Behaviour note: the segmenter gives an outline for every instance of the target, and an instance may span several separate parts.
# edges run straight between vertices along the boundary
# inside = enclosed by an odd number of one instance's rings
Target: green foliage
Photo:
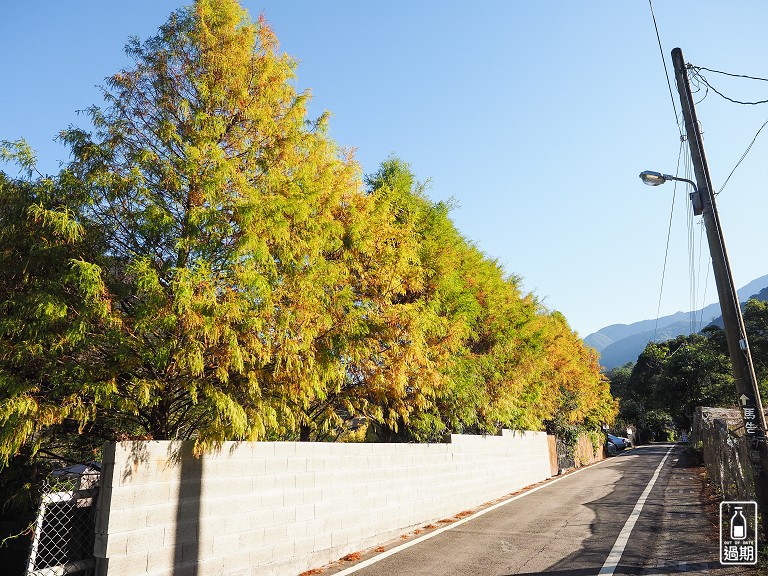
[[[599,431],[593,429],[589,429],[586,433],[592,445],[594,454],[600,454],[604,443],[604,435]]]
[[[756,375],[762,398],[768,397],[768,302],[752,299],[745,304],[743,315]],[[720,333],[716,339],[719,343],[721,350],[726,348],[724,334]]]
[[[105,299],[99,266],[82,260],[82,254],[91,252],[95,243],[88,229],[80,223],[65,202],[78,204],[66,188],[67,174],[55,180],[18,181],[0,174],[0,322],[1,343],[0,356],[0,466],[31,440],[33,445],[39,445],[43,428],[71,421],[88,421],[94,416],[94,394],[101,384],[94,381],[94,357],[88,352],[91,340],[95,332],[106,333],[110,327],[109,304]]]
[[[364,181],[351,155],[338,148],[326,134],[327,117],[307,120],[307,95],[293,89],[294,61],[277,51],[277,41],[263,19],[253,23],[235,0],[198,0],[193,7],[176,11],[152,39],[128,43],[131,66],[107,79],[104,108],[89,108],[94,133],[71,127],[60,136],[72,149],[73,160],[58,176],[33,179],[34,155],[24,143],[3,143],[2,159],[18,161],[26,177],[17,180],[0,173],[0,454],[3,463],[18,454],[30,459],[67,439],[72,450],[56,452],[65,459],[84,459],[99,441],[133,438],[195,439],[198,452],[226,439],[433,440],[449,432],[495,433],[499,428],[542,429],[555,420],[565,428],[593,427],[613,419],[617,410],[596,359],[559,313],[549,311],[454,228],[447,204],[432,202],[405,162],[392,157]]]
[[[649,343],[635,364],[616,368],[608,374],[613,394],[620,398],[620,415],[622,419],[637,424],[646,435],[664,439],[672,428],[689,429],[696,406],[732,406],[737,402],[724,332],[716,326],[709,326],[699,334],[683,336],[661,343]],[[766,387],[768,375],[768,347],[766,337],[768,333],[768,314],[765,303],[751,299],[746,305],[744,316],[756,371],[761,387]]]
[[[36,156],[33,150],[25,140],[22,139],[17,141],[0,140],[0,161],[18,165],[22,173],[26,174],[27,178],[31,178],[32,174],[36,171]]]

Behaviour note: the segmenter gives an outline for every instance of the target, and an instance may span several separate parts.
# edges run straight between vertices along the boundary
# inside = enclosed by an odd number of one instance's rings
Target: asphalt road
[[[362,576],[504,576],[513,574],[527,576],[588,576],[602,574],[659,576],[666,574],[710,574],[714,576],[746,575],[754,572],[748,567],[723,567],[718,563],[719,546],[712,510],[712,499],[705,494],[701,468],[678,445],[655,444],[633,449],[601,463],[562,477],[524,496],[379,560],[383,555],[370,555],[371,565],[347,566],[338,574]],[[396,549],[400,543],[391,543],[386,549]]]

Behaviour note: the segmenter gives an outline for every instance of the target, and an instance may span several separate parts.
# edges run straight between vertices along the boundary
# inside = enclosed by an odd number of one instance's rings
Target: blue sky
[[[262,11],[272,25],[284,50],[299,61],[296,85],[313,91],[312,114],[331,111],[331,136],[342,146],[355,148],[364,172],[373,172],[390,153],[408,161],[419,178],[430,181],[429,195],[436,200],[453,198],[458,205],[451,215],[463,234],[523,281],[550,309],[561,311],[582,337],[606,325],[656,317],[672,199],[676,195],[661,315],[691,308],[693,279],[695,306],[716,301],[716,292],[698,216],[688,228],[687,193],[683,186],[645,187],[636,176],[645,168],[675,174],[680,142],[647,0],[570,2],[450,1],[327,2],[250,0],[243,2],[254,18]],[[9,3],[0,22],[0,49],[3,83],[0,93],[0,139],[26,138],[39,153],[41,169],[52,173],[68,152],[51,139],[69,124],[87,126],[87,119],[74,111],[102,102],[96,85],[128,63],[122,49],[128,36],[150,37],[179,4],[163,0],[113,1],[80,0],[76,2]],[[768,2],[658,1],[654,5],[667,64],[672,47],[681,46],[688,63],[725,71],[768,78],[767,40]],[[767,127],[717,200],[736,282],[740,286],[768,272],[764,249],[768,242],[766,178]],[[736,106],[711,93],[697,106],[714,185],[720,187],[768,115],[768,106]],[[744,100],[768,100],[768,84],[707,75],[722,92]]]

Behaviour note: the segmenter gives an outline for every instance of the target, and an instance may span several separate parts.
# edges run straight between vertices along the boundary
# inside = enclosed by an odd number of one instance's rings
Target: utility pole
[[[757,503],[762,517],[763,539],[768,535],[768,444],[766,440],[766,423],[739,301],[733,280],[717,209],[700,131],[681,48],[675,48],[671,53],[698,190],[700,204],[703,215],[721,309],[739,405],[741,409],[748,446]]]

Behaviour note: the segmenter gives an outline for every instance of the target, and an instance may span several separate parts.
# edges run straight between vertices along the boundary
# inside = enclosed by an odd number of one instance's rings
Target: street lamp
[[[703,213],[703,208],[700,195],[696,184],[691,180],[657,172],[651,171],[643,171],[639,176],[645,185],[654,186],[658,186],[670,180],[685,182],[692,186],[694,190],[689,196],[693,205],[694,215],[699,215]]]

